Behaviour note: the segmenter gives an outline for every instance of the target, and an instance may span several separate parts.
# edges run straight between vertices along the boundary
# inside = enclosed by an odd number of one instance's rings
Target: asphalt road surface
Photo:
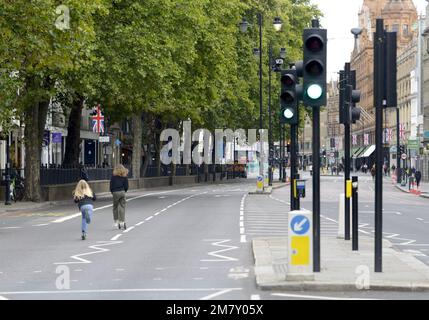
[[[72,203],[46,209],[37,209],[29,214],[16,212],[0,215],[0,299],[103,299],[206,300],[210,299],[233,300],[240,299],[244,300],[347,299],[429,299],[429,293],[377,292],[367,291],[342,293],[261,291],[256,288],[253,268],[254,264],[251,248],[251,240],[255,237],[270,235],[284,236],[287,221],[285,217],[288,210],[289,188],[285,187],[274,191],[270,197],[270,205],[259,204],[257,196],[248,195],[248,191],[255,187],[254,181],[241,181],[183,188],[168,188],[149,191],[129,193],[126,212],[128,230],[124,231],[113,228],[111,199],[102,199],[96,202],[96,208],[86,242],[80,239],[80,215],[76,206]],[[408,239],[416,241],[407,245],[397,244],[404,250],[417,250],[422,254],[429,248],[427,232],[429,218],[425,217],[429,202],[398,191],[387,184],[385,198],[385,231],[397,234],[398,242]],[[341,178],[323,177],[322,210],[327,219],[323,219],[322,236],[334,236],[336,231],[336,221],[338,214],[338,194],[342,185]],[[362,178],[360,191],[362,231],[371,233],[373,198],[371,191],[372,181]],[[311,210],[311,187],[302,205]],[[424,262],[429,263],[427,256],[419,256]]]

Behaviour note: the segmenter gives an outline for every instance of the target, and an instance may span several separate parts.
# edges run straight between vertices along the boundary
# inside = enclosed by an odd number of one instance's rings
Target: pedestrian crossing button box
[[[304,180],[297,180],[296,185],[298,196],[298,197],[302,198],[306,198],[305,197],[306,181]]]

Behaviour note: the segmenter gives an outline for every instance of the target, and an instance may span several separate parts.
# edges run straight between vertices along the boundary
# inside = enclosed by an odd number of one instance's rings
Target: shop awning
[[[365,158],[371,156],[371,154],[375,151],[376,147],[375,145],[371,145],[363,154],[361,157]]]
[[[352,156],[352,158],[357,158],[360,153],[362,152],[365,147],[358,147],[354,152]]]

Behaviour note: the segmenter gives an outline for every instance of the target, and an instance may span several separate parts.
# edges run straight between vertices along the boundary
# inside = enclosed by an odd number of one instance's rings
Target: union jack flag
[[[96,109],[96,113],[93,117],[92,115],[93,131],[93,132],[100,133],[104,133],[104,117],[102,114],[100,107],[100,105],[97,105]]]
[[[369,134],[364,134],[364,145],[367,146],[369,145]]]
[[[405,140],[405,124],[399,124],[399,128],[400,140]]]
[[[352,135],[352,145],[357,145],[357,135]]]
[[[384,142],[387,143],[391,142],[393,137],[393,133],[392,129],[386,128],[385,127],[384,134]]]

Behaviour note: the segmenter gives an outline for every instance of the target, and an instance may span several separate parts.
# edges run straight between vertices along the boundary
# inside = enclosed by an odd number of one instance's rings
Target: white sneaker
[[[118,221],[116,221],[118,220],[114,221],[113,228],[116,229],[118,228]]]

